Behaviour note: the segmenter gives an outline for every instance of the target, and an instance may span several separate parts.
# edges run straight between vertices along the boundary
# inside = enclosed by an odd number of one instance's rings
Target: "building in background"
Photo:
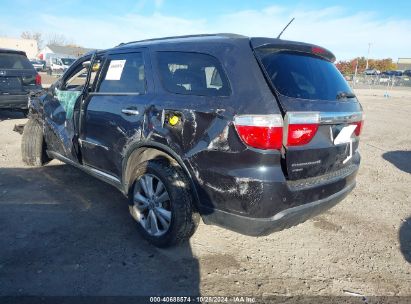
[[[32,39],[11,38],[9,37],[0,37],[0,48],[14,49],[23,51],[26,53],[27,57],[31,59],[36,57],[38,53],[38,48],[37,41]]]
[[[398,58],[397,66],[398,70],[411,70],[411,58]]]
[[[51,57],[60,57],[73,58],[77,58],[93,50],[94,49],[90,49],[77,46],[68,46],[52,45],[48,45],[39,52],[37,57],[40,59],[46,60]]]

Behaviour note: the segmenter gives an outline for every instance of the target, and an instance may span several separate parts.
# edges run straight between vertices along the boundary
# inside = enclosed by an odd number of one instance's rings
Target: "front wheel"
[[[44,165],[51,160],[47,155],[46,150],[46,144],[44,140],[43,134],[43,130],[42,126],[39,121],[30,118],[24,127],[21,145],[21,149],[22,159],[27,165],[39,167]]]
[[[130,191],[130,202],[129,209],[132,216],[138,224],[138,229],[143,237],[158,247],[169,247],[187,241],[195,231],[198,225],[199,217],[193,206],[191,193],[189,183],[184,173],[180,167],[171,164],[166,160],[152,160],[143,163],[136,168],[135,175],[135,180]]]

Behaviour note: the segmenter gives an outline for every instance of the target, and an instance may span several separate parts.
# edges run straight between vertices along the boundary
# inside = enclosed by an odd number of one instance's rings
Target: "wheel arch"
[[[186,175],[189,181],[192,194],[193,194],[194,204],[197,209],[199,206],[199,198],[195,183],[187,167],[177,153],[167,146],[159,143],[147,141],[136,143],[131,145],[127,151],[123,160],[122,169],[122,178],[123,192],[128,195],[132,183],[133,171],[138,165],[146,161],[161,158],[167,159],[173,164],[180,166]]]

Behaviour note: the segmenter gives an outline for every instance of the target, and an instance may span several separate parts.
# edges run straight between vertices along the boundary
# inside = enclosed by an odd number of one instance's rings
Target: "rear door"
[[[5,95],[26,95],[29,91],[37,88],[36,77],[37,73],[32,65],[24,54],[15,52],[2,52],[0,55],[0,94]]]
[[[362,108],[355,96],[341,74],[336,68],[332,61],[335,57],[328,51],[319,47],[303,44],[288,43],[281,41],[279,46],[272,43],[255,46],[255,53],[270,86],[282,110],[284,120],[283,143],[283,167],[289,179],[302,179],[346,170],[360,161],[357,151],[362,121]]]

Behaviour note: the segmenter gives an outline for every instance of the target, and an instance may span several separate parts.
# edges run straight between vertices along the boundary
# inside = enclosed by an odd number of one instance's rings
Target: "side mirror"
[[[88,69],[90,66],[91,65],[90,61],[85,61],[87,62],[83,62],[82,65],[83,67]]]

